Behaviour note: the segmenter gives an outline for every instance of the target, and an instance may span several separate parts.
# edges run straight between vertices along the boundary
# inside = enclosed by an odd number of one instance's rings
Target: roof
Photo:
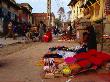
[[[35,16],[39,16],[46,17],[49,15],[46,13],[31,13]]]
[[[48,15],[48,13],[32,13],[34,16],[38,16],[47,17]],[[51,16],[55,16],[53,12],[52,11]]]
[[[29,3],[21,3],[21,6],[29,6],[29,8],[33,9]]]
[[[25,7],[20,4],[19,5],[21,10],[25,11],[30,14],[32,13]]]
[[[76,4],[78,0],[71,0],[69,4],[68,5],[68,6],[72,6]]]

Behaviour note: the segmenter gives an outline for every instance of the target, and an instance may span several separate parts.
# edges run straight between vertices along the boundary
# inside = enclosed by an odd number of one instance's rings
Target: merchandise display
[[[99,52],[95,50],[90,50],[86,52],[76,53],[78,49],[79,48],[75,49],[70,48],[63,46],[57,46],[59,47],[55,47],[49,48],[49,52],[45,54],[44,55],[42,59],[43,69],[45,74],[45,78],[52,78],[66,76],[76,75],[82,72],[88,71],[91,70],[96,70],[105,64],[105,63],[110,62],[110,55],[102,52]]]

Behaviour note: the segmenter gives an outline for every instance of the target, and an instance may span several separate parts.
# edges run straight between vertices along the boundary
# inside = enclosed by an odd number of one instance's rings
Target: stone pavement
[[[0,38],[0,44],[5,45],[9,45],[14,44],[20,42],[24,42],[24,39],[23,41],[21,37],[20,37],[15,40],[12,39],[14,38],[10,38],[4,39],[6,38]]]

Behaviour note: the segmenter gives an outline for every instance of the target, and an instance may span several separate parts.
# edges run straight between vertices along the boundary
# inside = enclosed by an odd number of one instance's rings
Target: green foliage
[[[60,20],[61,19],[56,18],[55,21],[55,26],[56,24],[59,28],[62,24]]]

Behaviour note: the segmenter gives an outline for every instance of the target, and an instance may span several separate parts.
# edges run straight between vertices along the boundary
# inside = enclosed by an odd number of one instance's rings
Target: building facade
[[[13,0],[0,0],[0,32],[5,33],[6,33],[8,29],[7,30],[8,27],[7,26],[10,21],[14,23],[12,24],[17,24],[18,26],[18,23],[25,23],[31,25],[32,23],[32,7],[27,3],[23,3],[19,4],[15,2],[17,1]]]
[[[20,5],[21,9],[20,12],[21,12],[20,15],[22,12],[22,17],[25,17],[22,19],[24,23],[25,22],[26,22],[31,24],[32,26],[32,10],[33,8],[27,3],[21,3]],[[21,10],[22,10],[23,11],[21,11]]]
[[[81,21],[84,16],[84,11],[83,13],[84,9],[82,8],[80,8],[84,0],[71,0],[69,4],[68,5],[71,10],[70,20],[72,25],[76,30],[76,34],[78,39],[80,39],[82,37],[82,33],[85,31],[85,27],[84,23],[79,22]],[[85,23],[85,24],[89,24],[87,23]]]
[[[0,12],[1,10],[0,15],[0,31],[3,32],[7,29],[6,26],[8,22],[9,21],[13,21],[17,22],[18,20],[17,21],[18,15],[18,13],[19,7],[15,1],[13,0],[4,0],[0,1]]]
[[[47,27],[48,25],[49,20],[48,17],[48,13],[33,13],[33,24],[34,26],[38,26],[41,20],[42,21],[44,22],[44,25],[45,23]],[[55,24],[55,16],[52,12],[51,16],[51,20],[50,23],[51,21],[51,26],[54,26]]]
[[[88,18],[86,17],[88,17],[95,27],[97,29],[101,32],[105,31],[104,32],[104,34],[110,34],[110,1],[108,0],[89,0],[87,1],[85,0],[82,6],[83,9],[84,7],[84,17]],[[88,14],[87,12],[88,10]]]
[[[110,1],[108,0],[78,0],[74,1],[76,0],[71,0],[71,2],[69,4],[71,11],[72,9],[71,22],[75,21],[75,18],[79,20],[77,21],[76,26],[77,29],[77,25],[80,25],[80,28],[82,25],[82,28],[89,26],[90,24],[95,25],[93,26],[101,32],[104,30],[104,33],[106,33],[110,34],[110,27],[109,29],[110,23]],[[82,10],[82,11],[80,14],[79,12]],[[80,3],[80,4],[78,3],[79,1]]]

